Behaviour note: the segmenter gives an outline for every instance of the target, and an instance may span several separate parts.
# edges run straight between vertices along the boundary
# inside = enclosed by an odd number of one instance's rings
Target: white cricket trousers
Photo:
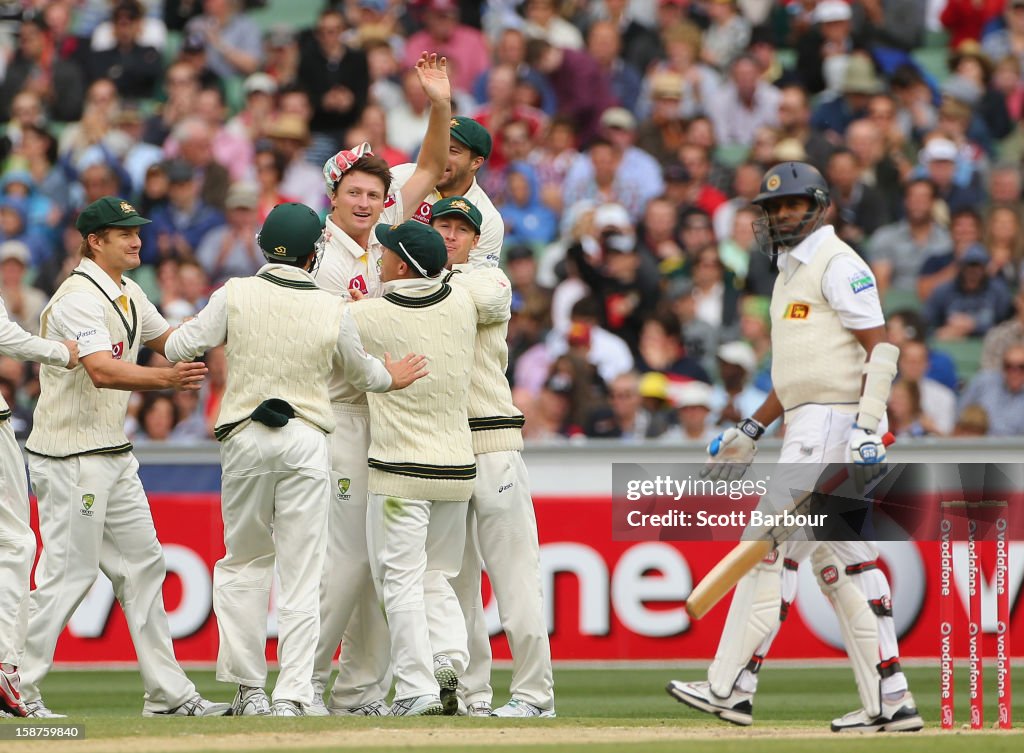
[[[543,612],[543,600],[537,527],[526,466],[520,451],[503,451],[476,455],[477,477],[468,517],[466,552],[460,574],[453,583],[466,619],[470,659],[468,668],[461,678],[467,704],[493,700],[490,684],[491,658],[489,638],[481,600],[481,553],[497,603],[501,623],[508,640],[513,659],[511,696],[543,709],[554,708],[553,677],[547,627]]]
[[[329,437],[331,499],[329,505],[326,554],[320,588],[320,636],[317,644],[313,679],[326,686],[330,677],[333,658],[341,643],[340,671],[328,701],[329,707],[341,709],[357,707],[386,698],[390,684],[390,644],[386,621],[380,608],[371,572],[367,544],[367,489],[370,428],[368,406],[334,402],[332,408],[336,422],[335,432]]]
[[[27,625],[31,568],[35,557],[36,543],[30,524],[29,504],[24,461],[9,420],[0,420],[0,663],[19,665],[24,646]]]
[[[779,464],[811,463],[819,465],[815,472],[828,464],[839,464],[848,462],[848,443],[856,417],[855,408],[845,409],[829,406],[810,404],[787,412],[785,418],[786,431]],[[859,566],[874,561],[879,555],[873,543],[863,540],[822,542],[788,541],[779,547],[779,556],[796,563],[804,562],[819,546],[829,550],[839,565],[858,569],[857,574],[851,574],[866,601],[891,602],[890,586],[882,571],[874,568],[861,572]],[[751,621],[742,616],[746,607],[734,597],[716,657],[716,662],[735,655],[726,644],[751,626]],[[878,616],[877,621],[880,659],[898,655],[898,646],[892,616]],[[798,584],[797,569],[784,566],[781,577],[781,599],[786,608],[795,601]],[[777,618],[754,652],[754,666],[758,667],[768,652],[781,626],[781,619]],[[898,692],[907,688],[906,678],[900,670],[880,679],[883,693]],[[757,687],[757,672],[749,666],[739,672],[736,687],[747,692],[755,692]],[[721,684],[713,666],[709,671],[709,679],[719,692]],[[880,434],[887,431],[887,420],[884,416],[878,430]],[[757,578],[757,572],[753,571],[744,578]],[[741,618],[747,623],[742,626],[733,624]],[[732,671],[723,671],[722,676],[728,676]],[[868,690],[861,688],[865,698]]]
[[[276,429],[252,422],[222,443],[222,509],[226,555],[215,564],[213,603],[218,622],[220,645],[217,666],[217,680],[262,688],[267,681],[266,628],[275,561],[281,586],[277,601],[279,634],[278,655],[280,670],[272,700],[287,700],[306,705],[311,703],[313,659],[319,632],[319,587],[326,545],[327,508],[329,497],[327,436],[297,418]]]
[[[40,685],[51,668],[58,637],[93,584],[100,569],[108,577],[126,617],[142,676],[146,711],[165,711],[174,709],[195,695],[195,689],[176,661],[162,595],[166,564],[151,516],[149,504],[138,475],[138,463],[132,452],[109,455],[90,455],[58,459],[29,454],[30,478],[38,503],[42,551],[35,573],[36,588],[31,592],[26,647],[20,671],[24,701],[40,700]]]
[[[390,632],[392,665],[396,686],[394,701],[440,692],[433,674],[433,654],[445,653],[450,656],[457,672],[464,672],[468,661],[464,618],[450,581],[459,573],[465,544],[467,504],[463,502],[413,500],[369,493],[367,522],[369,550],[374,556],[371,561],[384,604]]]

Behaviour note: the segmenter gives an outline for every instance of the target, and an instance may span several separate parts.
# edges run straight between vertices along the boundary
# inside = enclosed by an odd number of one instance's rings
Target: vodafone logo
[[[124,342],[122,341],[112,345],[112,355],[113,359],[117,360],[121,360],[123,356],[124,350]]]
[[[364,294],[368,294],[368,287],[364,278],[361,274],[349,280],[347,287],[348,290],[357,289]]]
[[[432,213],[432,205],[426,202],[422,202],[412,217],[411,218],[425,224],[430,224]]]

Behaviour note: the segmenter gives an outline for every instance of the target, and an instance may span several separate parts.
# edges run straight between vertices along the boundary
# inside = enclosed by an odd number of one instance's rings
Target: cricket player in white
[[[756,443],[768,425],[783,415],[786,429],[779,463],[850,463],[861,484],[880,474],[885,462],[885,408],[896,369],[898,349],[887,342],[875,281],[865,262],[823,222],[829,205],[828,185],[817,170],[805,163],[786,162],[767,171],[755,201],[766,215],[754,225],[761,248],[772,256],[780,270],[771,298],[773,391],[751,417],[716,438],[709,447],[708,469],[712,478],[739,478],[755,457]],[[832,722],[832,731],[912,731],[924,726],[900,667],[888,580],[876,564],[877,550],[870,542],[789,542],[746,575],[737,586],[708,682],[670,682],[666,690],[684,704],[739,725],[752,724],[752,702],[760,666],[796,593],[798,563],[810,556],[820,585],[835,608],[863,707]]]
[[[339,643],[344,643],[339,673],[329,698],[329,712],[338,715],[383,715],[389,711],[384,699],[390,687],[390,667],[387,628],[371,578],[366,538],[367,456],[370,444],[369,411],[365,394],[349,383],[344,373],[338,369],[332,375],[328,387],[337,430],[329,438],[332,499],[329,515],[327,552],[321,589],[321,626],[313,674],[314,700],[307,712],[311,715],[327,715],[323,695]],[[372,231],[379,222],[389,225],[405,221],[442,176],[447,159],[451,96],[446,59],[424,54],[416,65],[419,81],[431,103],[429,122],[414,173],[400,189],[392,190],[391,173],[385,161],[373,155],[368,144],[339,152],[324,164],[325,187],[333,208],[326,220],[324,249],[315,277],[319,288],[347,299],[381,295],[380,267],[383,249]]]
[[[327,510],[330,499],[326,435],[335,429],[327,391],[327,378],[336,366],[356,389],[380,392],[403,388],[422,375],[424,358],[409,356],[393,365],[387,355],[384,363],[365,354],[346,302],[318,289],[310,272],[316,262],[322,231],[317,213],[303,204],[278,204],[268,216],[257,240],[268,262],[254,277],[231,280],[212,295],[208,306],[169,337],[165,350],[170,361],[186,361],[225,342],[229,376],[214,433],[222,443],[222,507],[226,553],[214,570],[214,606],[219,628],[218,680],[239,684],[231,711],[238,715],[304,716],[312,700],[311,672],[319,625],[319,585],[326,545]],[[282,586],[278,602],[280,671],[271,706],[263,689],[266,681],[266,620],[276,560]]]
[[[480,241],[470,252],[470,262],[475,266],[494,267],[499,265],[504,238],[504,220],[476,179],[476,175],[490,155],[493,144],[491,135],[477,120],[459,115],[450,120],[450,143],[447,163],[442,177],[411,214],[412,218],[424,223],[429,223],[432,215],[432,206],[441,199],[459,196],[471,201],[482,214]],[[395,187],[402,187],[414,172],[415,165],[403,164],[393,167],[392,172]]]
[[[24,461],[10,421],[12,411],[0,394],[0,716],[25,716],[28,712],[21,700],[19,666],[26,635],[31,570],[36,550],[35,536],[30,527],[30,513]],[[78,364],[78,347],[76,341],[69,339],[61,343],[33,336],[9,319],[4,303],[0,297],[0,355],[22,360],[30,360],[52,366],[72,369]]]
[[[41,392],[31,433],[26,443],[32,487],[37,497],[43,550],[35,573],[36,588],[31,592],[26,646],[21,671],[23,698],[29,717],[56,717],[41,701],[40,686],[51,667],[58,637],[101,569],[110,580],[125,614],[138,659],[145,692],[143,716],[175,715],[206,716],[225,714],[229,704],[214,704],[202,698],[176,662],[162,595],[166,565],[124,426],[130,390],[198,390],[207,369],[202,363],[180,363],[171,368],[140,367],[136,362],[142,344],[161,354],[172,329],[136,284],[121,275],[139,265],[139,225],[147,223],[128,202],[109,195],[91,203],[75,222],[83,237],[83,260],[56,292],[41,316],[41,335],[51,340],[76,339],[81,363],[73,369],[43,365],[40,376]]]
[[[407,390],[387,395],[370,395],[371,437],[367,527],[371,564],[387,613],[396,690],[391,712],[395,715],[455,714],[458,677],[468,662],[464,618],[449,580],[458,574],[464,552],[466,505],[472,493],[475,471],[467,408],[477,326],[507,320],[511,288],[497,279],[455,288],[439,279],[448,258],[444,242],[435,230],[412,219],[398,226],[377,226],[375,233],[385,247],[381,278],[385,285],[385,297],[364,301],[352,309],[364,343],[371,355],[409,347],[428,356],[432,373]]]
[[[527,471],[521,454],[523,415],[514,405],[506,374],[508,358],[507,333],[508,319],[478,327],[468,409],[477,476],[467,518],[466,548],[461,570],[453,584],[466,620],[470,661],[461,679],[468,716],[554,717],[553,677],[546,621],[544,617],[537,528]],[[512,287],[499,269],[474,267],[469,262],[471,250],[479,240],[483,218],[478,208],[465,197],[449,197],[434,204],[431,223],[445,241],[451,274],[446,280],[453,286],[472,284],[481,276],[497,278]],[[491,651],[481,598],[481,551],[513,657],[511,701],[491,712]]]

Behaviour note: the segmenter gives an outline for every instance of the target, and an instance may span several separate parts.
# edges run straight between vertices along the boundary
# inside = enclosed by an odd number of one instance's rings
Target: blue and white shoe
[[[753,694],[734,690],[728,698],[720,698],[711,691],[709,682],[683,682],[672,680],[666,687],[666,691],[678,701],[697,710],[713,715],[737,725],[748,726],[752,724],[752,704]]]
[[[552,718],[556,717],[556,713],[554,709],[543,709],[520,699],[512,698],[508,703],[503,706],[493,710],[490,714],[491,717],[508,718]]]

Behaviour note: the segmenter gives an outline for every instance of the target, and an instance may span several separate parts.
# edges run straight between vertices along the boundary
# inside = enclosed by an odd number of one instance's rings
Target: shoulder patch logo
[[[783,319],[800,320],[805,320],[809,317],[810,309],[810,305],[803,303],[791,303],[787,305]]]
[[[857,274],[850,276],[848,280],[853,293],[857,294],[875,287],[875,282],[867,271],[860,271]]]

